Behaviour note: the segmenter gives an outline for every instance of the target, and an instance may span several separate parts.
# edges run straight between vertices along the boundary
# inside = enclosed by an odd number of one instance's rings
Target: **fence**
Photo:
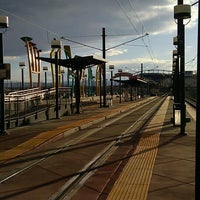
[[[55,118],[56,101],[55,94],[56,93],[55,88],[52,88],[43,90],[39,90],[38,88],[31,89],[22,91],[12,92],[5,96],[5,121],[7,128],[10,128],[27,124],[49,119],[51,118]],[[58,89],[59,95],[59,103],[58,107],[60,115],[71,114],[72,102],[72,91],[70,87],[61,87]]]

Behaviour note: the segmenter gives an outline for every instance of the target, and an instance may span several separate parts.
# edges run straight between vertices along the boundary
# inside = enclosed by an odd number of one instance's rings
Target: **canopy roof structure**
[[[73,70],[79,69],[83,69],[87,67],[90,67],[96,65],[102,64],[108,62],[104,59],[93,55],[91,56],[83,56],[85,57],[79,56],[75,56],[74,58],[68,59],[58,59],[58,63],[57,64],[64,67],[69,68],[71,68]],[[43,61],[51,63],[56,64],[56,59],[41,57],[37,58]]]
[[[80,80],[81,72],[83,69],[97,65],[104,64],[107,62],[106,60],[93,55],[94,56],[83,56],[85,57],[77,56],[73,57],[75,58],[64,59],[50,58],[40,57],[36,58],[39,59],[43,61],[55,64],[56,69],[59,67],[57,66],[62,66],[67,68],[71,68],[72,70],[76,70],[75,81],[75,87],[76,105],[76,113],[80,113]],[[58,91],[58,86],[56,86],[56,91]],[[56,75],[56,79],[58,76],[59,75]],[[56,83],[58,82],[57,80]],[[58,85],[57,83],[56,85]],[[58,97],[57,98],[58,100]]]
[[[126,85],[130,85],[135,86],[141,84],[141,83],[146,84],[147,82],[146,80],[139,78],[136,76],[130,73],[126,72],[120,72],[122,73],[117,73],[111,78],[116,82],[120,82],[125,84]],[[118,78],[119,77],[128,77],[128,80],[120,80],[114,78]]]

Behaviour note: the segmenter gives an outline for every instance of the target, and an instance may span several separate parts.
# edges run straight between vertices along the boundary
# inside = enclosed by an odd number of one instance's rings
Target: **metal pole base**
[[[187,132],[181,133],[181,132],[177,135],[182,136],[187,136],[189,134]]]
[[[0,131],[0,136],[6,135],[10,135],[9,134],[5,129],[4,131]]]

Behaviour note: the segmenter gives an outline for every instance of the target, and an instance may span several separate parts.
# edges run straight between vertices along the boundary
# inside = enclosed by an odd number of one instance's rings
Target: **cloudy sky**
[[[125,71],[133,72],[139,70],[142,62],[145,69],[151,69],[156,68],[160,69],[171,70],[172,62],[172,51],[174,50],[173,41],[173,37],[176,36],[176,30],[177,26],[173,17],[173,8],[178,2],[175,0],[100,0],[33,0],[0,0],[0,15],[5,15],[9,17],[9,27],[3,35],[4,43],[4,61],[12,64],[12,80],[19,80],[21,74],[19,68],[19,62],[23,61],[28,64],[24,43],[19,39],[24,36],[31,36],[33,42],[37,44],[37,48],[42,50],[42,56],[49,57],[51,40],[54,38],[61,40],[63,45],[71,45],[72,56],[77,55],[83,56],[96,54],[94,55],[102,56],[102,52],[93,48],[89,48],[77,43],[85,44],[102,50],[102,28],[105,27],[106,33],[106,49],[111,49],[106,51],[106,59],[109,61],[107,65],[115,65],[115,70],[121,68]],[[186,21],[186,70],[196,70],[197,24],[197,5],[192,7],[192,17],[190,21]],[[191,4],[196,0],[185,0],[184,3]],[[116,47],[118,45],[135,39],[135,41]],[[140,39],[136,39],[147,33],[150,34]],[[42,63],[42,66],[48,66],[48,63]],[[27,69],[25,73],[29,74]]]

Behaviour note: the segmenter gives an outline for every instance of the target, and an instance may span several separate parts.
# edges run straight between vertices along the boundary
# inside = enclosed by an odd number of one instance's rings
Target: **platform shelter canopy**
[[[93,55],[91,56],[83,56],[85,57],[79,56],[75,56],[74,58],[68,59],[58,59],[58,63],[57,63],[60,67],[61,66],[68,68],[71,68],[73,70],[79,69],[83,69],[87,67],[90,67],[96,65],[102,64],[107,62],[108,61],[104,59]],[[51,58],[39,57],[38,59],[42,60],[43,61],[51,63],[56,64],[56,60],[57,59]]]

